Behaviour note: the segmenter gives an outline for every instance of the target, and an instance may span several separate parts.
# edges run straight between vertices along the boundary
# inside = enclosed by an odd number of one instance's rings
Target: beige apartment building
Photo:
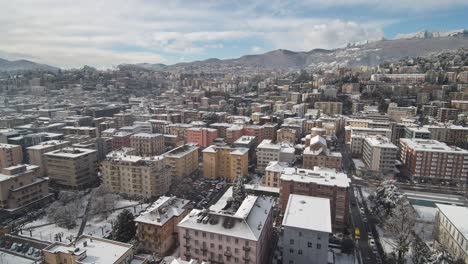
[[[137,230],[136,237],[138,238],[139,244],[145,250],[152,252],[158,256],[166,256],[169,250],[171,250],[175,245],[178,238],[177,225],[189,212],[189,205],[191,201],[175,197],[162,196],[147,209],[135,219]]]
[[[293,146],[296,142],[298,137],[297,131],[293,129],[289,128],[282,128],[277,130],[277,142],[280,143],[286,143],[293,144]]]
[[[169,164],[170,170],[171,178],[177,178],[190,176],[192,174],[199,168],[199,147],[192,145],[183,145],[163,154],[165,158],[167,166]]]
[[[3,168],[13,166],[19,164],[21,164],[23,159],[22,147],[18,145],[6,144],[2,143],[1,145],[0,143],[0,168]]]
[[[27,148],[29,159],[30,164],[39,166],[38,171],[38,176],[47,176],[47,165],[46,160],[45,153],[60,149],[66,147],[70,146],[71,143],[69,141],[53,140],[49,140],[51,141],[46,141],[39,144]]]
[[[284,169],[289,167],[290,166],[288,163],[276,161],[271,161],[265,169],[265,174],[263,178],[262,179],[262,185],[266,186],[271,187],[279,188],[281,174]]]
[[[166,164],[163,156],[141,157],[142,156],[129,155],[124,151],[114,151],[109,153],[106,159],[101,162],[101,170],[104,185],[109,187],[113,192],[130,195],[141,196],[148,198],[163,195],[169,191],[171,181],[169,168]]]
[[[37,177],[38,166],[32,165],[17,165],[11,167],[3,168],[0,172],[0,208],[10,210],[19,208],[30,205],[43,199],[49,196],[48,187],[48,181],[43,178]]]
[[[376,172],[387,173],[394,171],[396,162],[397,156],[398,147],[396,146],[386,137],[375,136],[373,137],[368,137],[364,140],[363,145],[363,160],[368,170]]]
[[[320,109],[321,112],[327,115],[341,115],[342,113],[342,103],[340,102],[315,102],[314,107],[316,109]]]
[[[130,136],[130,147],[134,148],[137,154],[141,156],[155,156],[160,155],[165,151],[164,137],[162,134],[140,133]]]
[[[303,167],[307,169],[312,169],[316,166],[327,168],[332,168],[340,171],[342,167],[342,156],[340,152],[333,152],[328,149],[326,139],[320,136],[316,136],[310,139],[310,145],[304,150],[303,155]]]
[[[245,148],[233,148],[226,146],[220,146],[212,145],[202,151],[203,155],[203,163],[204,177],[211,179],[218,179],[223,178],[228,180],[232,182],[238,177],[242,177],[247,176],[248,172],[248,155],[249,149]]]
[[[67,147],[65,148],[45,153],[48,173],[48,175],[50,182],[62,187],[74,189],[83,189],[97,182],[98,179],[97,174],[97,163],[96,150],[87,149],[81,148]]]

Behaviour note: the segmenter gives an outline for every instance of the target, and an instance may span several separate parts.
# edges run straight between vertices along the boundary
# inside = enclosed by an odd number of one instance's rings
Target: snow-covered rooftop
[[[468,239],[468,208],[466,207],[449,205],[441,204],[436,204],[436,205],[442,214],[445,215],[458,231],[463,235],[465,239]]]
[[[167,221],[173,217],[180,216],[186,210],[186,207],[191,201],[175,197],[162,196],[156,201],[148,208],[135,219],[135,222],[148,223],[146,224],[160,225],[158,226],[164,225]]]
[[[288,167],[283,170],[280,179],[286,181],[291,181],[307,183],[315,183],[320,185],[335,186],[346,188],[350,186],[351,179],[345,174],[340,172],[336,172],[336,170],[327,168],[316,167],[315,166],[313,170],[309,169],[296,168],[292,167]]]
[[[331,233],[332,231],[331,223],[330,200],[326,198],[313,197],[294,194],[290,194],[287,206],[284,215],[282,225],[285,226],[298,228],[317,231]]]
[[[92,153],[96,153],[96,150],[90,149],[81,148],[69,147],[68,147],[60,149],[45,153],[45,155],[49,156],[62,157],[75,158],[87,155]]]
[[[457,147],[452,147],[442,142],[435,140],[426,139],[406,138],[402,138],[401,137],[400,142],[404,144],[408,147],[414,150],[419,151],[441,152],[456,153],[461,154],[468,155],[468,151],[464,149]]]

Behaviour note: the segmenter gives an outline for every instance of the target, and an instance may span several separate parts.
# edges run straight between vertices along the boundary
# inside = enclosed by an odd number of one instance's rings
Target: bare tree
[[[393,239],[388,241],[393,248],[395,253],[396,263],[401,264],[405,262],[405,256],[409,250],[412,243],[414,239],[414,227],[416,223],[416,215],[409,203],[407,199],[401,199],[399,203],[397,203],[395,208],[391,212],[389,217],[385,220],[384,225],[385,233]]]

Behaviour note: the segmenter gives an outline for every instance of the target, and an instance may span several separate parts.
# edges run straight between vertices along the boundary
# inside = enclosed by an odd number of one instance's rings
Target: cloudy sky
[[[27,59],[66,68],[90,65],[101,68],[115,66],[121,63],[135,63],[142,62],[171,64],[179,62],[211,58],[232,58],[247,54],[254,54],[280,48],[302,51],[318,48],[333,48],[342,47],[349,43],[383,38],[394,38],[397,34],[415,32],[423,29],[446,30],[468,28],[468,0],[255,0],[99,0],[0,0],[0,58],[11,59]]]

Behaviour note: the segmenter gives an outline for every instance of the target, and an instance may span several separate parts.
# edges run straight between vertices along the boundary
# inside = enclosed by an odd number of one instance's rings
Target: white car
[[[370,246],[373,248],[376,246],[375,241],[374,239],[370,239],[369,242]]]

